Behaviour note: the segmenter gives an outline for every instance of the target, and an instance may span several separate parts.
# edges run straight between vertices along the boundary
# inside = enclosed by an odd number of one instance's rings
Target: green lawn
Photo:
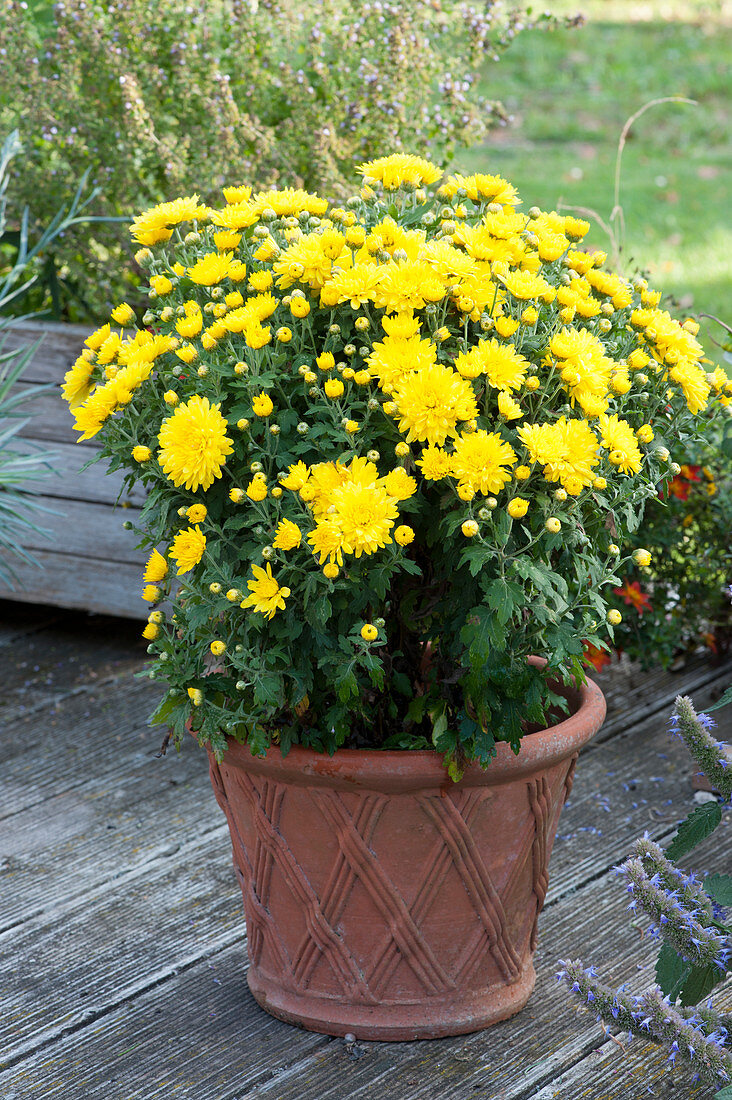
[[[626,119],[653,98],[673,95],[695,99],[699,106],[667,105],[651,108],[634,126],[624,150],[620,197],[626,221],[625,271],[646,268],[654,285],[677,298],[685,312],[709,312],[732,321],[732,235],[729,182],[732,157],[732,127],[728,111],[728,64],[732,49],[732,30],[726,8],[720,3],[671,3],[675,18],[664,23],[656,14],[661,4],[608,0],[586,0],[585,4],[554,3],[550,10],[563,13],[584,9],[588,20],[583,27],[551,33],[527,31],[512,45],[481,91],[503,101],[514,117],[513,125],[493,135],[486,145],[462,152],[455,161],[459,170],[499,172],[518,186],[526,208],[533,204],[555,209],[560,203],[590,207],[607,220],[612,208],[614,168],[618,139]],[[590,242],[609,251],[607,236],[594,224]],[[706,322],[710,335],[720,336],[718,327]]]

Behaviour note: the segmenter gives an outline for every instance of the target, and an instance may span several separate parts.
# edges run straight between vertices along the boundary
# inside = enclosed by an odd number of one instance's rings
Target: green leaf
[[[259,705],[266,706],[277,706],[282,704],[283,687],[282,678],[278,673],[264,673],[258,676],[254,684],[254,696],[255,700]]]
[[[724,907],[728,907],[732,906],[732,875],[716,873],[706,877],[703,886],[705,893],[720,905]]]
[[[732,703],[732,685],[729,686],[719,700],[713,705],[704,707],[705,711],[706,712],[714,711]]]
[[[515,586],[509,586],[509,582],[502,578],[496,578],[486,588],[486,597],[489,605],[495,612],[496,619],[501,625],[505,625],[511,617],[515,605],[514,592]]]
[[[446,714],[444,710],[433,723],[432,736],[433,743],[437,747],[441,737],[447,728],[448,722]]]
[[[671,1002],[675,1001],[693,969],[692,965],[680,957],[669,943],[664,943],[659,953],[656,966],[656,979],[663,993],[669,996]]]
[[[168,693],[163,699],[148,720],[150,725],[157,725],[166,724],[170,715],[176,706],[176,699],[174,694]]]
[[[677,860],[691,851],[704,839],[711,834],[721,821],[722,815],[720,807],[717,802],[703,804],[698,807],[681,823],[675,836],[665,853],[668,859]]]
[[[713,1100],[732,1100],[732,1085],[726,1087],[715,1093]]]
[[[709,965],[704,967],[692,967],[691,971],[680,992],[680,1004],[685,1007],[697,1005],[712,991],[714,987],[722,978],[721,972],[713,966]]]

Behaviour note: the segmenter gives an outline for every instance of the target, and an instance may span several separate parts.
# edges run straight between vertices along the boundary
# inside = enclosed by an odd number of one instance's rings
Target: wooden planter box
[[[29,532],[22,544],[37,560],[42,569],[15,558],[9,559],[19,579],[12,590],[0,586],[0,598],[79,609],[136,619],[145,619],[148,609],[141,597],[145,555],[135,548],[136,536],[122,526],[125,519],[135,520],[144,497],[139,490],[118,499],[123,481],[121,473],[107,474],[101,462],[80,474],[79,470],[94,453],[94,439],[79,443],[72,427],[73,420],[59,390],[65,373],[77,357],[92,327],[29,321],[11,329],[5,340],[5,350],[26,346],[43,336],[42,342],[25,371],[19,388],[30,391],[51,382],[57,389],[40,394],[18,410],[29,420],[20,435],[41,451],[54,454],[48,469],[35,481],[33,491],[43,505],[53,511],[33,514],[34,522],[48,531],[48,537]]]

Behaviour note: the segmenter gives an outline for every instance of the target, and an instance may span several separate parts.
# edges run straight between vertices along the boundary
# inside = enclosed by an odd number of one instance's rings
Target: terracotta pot
[[[212,784],[230,826],[234,864],[242,889],[248,933],[250,989],[261,1006],[276,1017],[327,1034],[378,1040],[416,1040],[477,1031],[516,1013],[526,1004],[536,979],[532,959],[548,881],[547,866],[562,807],[570,792],[579,749],[600,729],[606,706],[599,688],[590,682],[571,699],[574,714],[550,729],[526,735],[518,757],[503,743],[487,771],[471,765],[459,783],[451,783],[436,751],[338,751],[332,758],[297,746],[283,759],[279,749],[270,749],[265,758],[254,757],[245,746],[231,742],[221,765],[210,759]]]

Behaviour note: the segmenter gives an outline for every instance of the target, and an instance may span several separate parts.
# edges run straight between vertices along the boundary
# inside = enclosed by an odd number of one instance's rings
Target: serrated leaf
[[[709,964],[704,967],[693,967],[681,990],[679,999],[682,1006],[686,1007],[698,1005],[713,989],[716,984],[720,981],[722,976],[720,971]]]
[[[726,1087],[715,1093],[713,1100],[732,1100],[732,1085]]]
[[[706,894],[720,905],[724,907],[732,907],[732,875],[716,873],[706,877],[703,887]]]
[[[692,971],[692,965],[680,957],[669,943],[663,943],[656,964],[656,980],[664,994],[668,995],[671,1001],[675,1001]]]
[[[721,821],[722,815],[720,807],[716,802],[702,804],[698,807],[681,823],[675,836],[665,852],[667,859],[677,860],[691,851],[703,840],[712,833]]]
[[[254,688],[254,697],[256,702],[263,706],[276,706],[282,702],[282,679],[280,675],[275,673],[265,673],[255,679]]]
[[[501,625],[505,625],[511,617],[514,605],[514,601],[507,582],[502,578],[497,578],[486,587],[486,598],[490,607],[494,610],[496,618]]]

